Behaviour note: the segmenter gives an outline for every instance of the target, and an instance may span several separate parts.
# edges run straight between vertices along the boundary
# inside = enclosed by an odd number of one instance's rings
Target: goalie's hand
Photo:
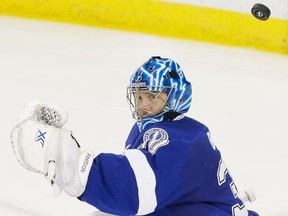
[[[79,196],[84,192],[90,169],[92,165],[94,156],[92,152],[81,152],[79,148],[80,147],[68,129],[61,128],[64,123],[58,121],[57,125],[55,125],[55,121],[49,117],[47,119],[47,113],[48,107],[53,114],[59,115],[56,119],[62,119],[61,113],[63,110],[58,110],[55,112],[55,106],[50,104],[43,109],[43,104],[35,106],[35,103],[32,107],[34,111],[22,112],[19,122],[12,131],[11,136],[11,140],[15,154],[18,160],[23,167],[31,171],[43,174],[49,180],[53,187],[62,189],[70,195],[73,196]],[[39,112],[39,107],[41,107],[42,112]],[[52,121],[54,126],[49,125]],[[43,113],[45,113],[45,118],[43,117]],[[29,114],[23,115],[25,112]]]

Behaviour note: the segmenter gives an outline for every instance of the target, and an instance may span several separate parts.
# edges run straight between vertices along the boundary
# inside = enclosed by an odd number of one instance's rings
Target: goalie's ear
[[[68,114],[66,110],[62,107],[59,105],[53,103],[40,101],[31,101],[27,103],[26,103],[23,108],[18,118],[17,124],[28,119],[32,119],[36,121],[40,122],[46,125],[49,125],[60,128],[67,122],[68,118]]]

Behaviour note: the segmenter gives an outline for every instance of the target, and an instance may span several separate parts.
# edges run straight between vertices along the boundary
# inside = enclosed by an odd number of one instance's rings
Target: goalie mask
[[[171,59],[158,57],[152,57],[139,68],[135,72],[130,79],[130,84],[127,89],[127,100],[130,105],[133,117],[136,119],[140,130],[144,129],[147,124],[161,121],[174,119],[179,114],[185,113],[189,110],[192,98],[191,84],[187,81],[181,68],[178,63]],[[148,111],[147,107],[157,100],[160,103],[161,110],[155,110],[155,112]],[[144,105],[140,103],[141,94],[151,94],[151,101]],[[161,106],[162,102],[164,106]]]

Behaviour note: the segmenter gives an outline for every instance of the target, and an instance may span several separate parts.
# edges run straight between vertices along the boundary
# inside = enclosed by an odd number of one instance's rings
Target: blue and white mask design
[[[192,98],[192,91],[190,82],[187,81],[181,68],[178,63],[171,59],[158,57],[152,57],[139,68],[133,74],[130,79],[130,84],[127,89],[127,99],[131,109],[133,117],[137,120],[138,125],[140,131],[144,129],[146,125],[157,122],[165,120],[165,113],[176,113],[180,114],[185,113],[189,110],[191,104]],[[159,98],[162,92],[165,92],[168,96],[166,100],[163,100],[160,98],[165,104],[164,108],[160,112],[154,113],[150,113],[149,116],[141,114],[141,110],[143,110],[143,105],[141,108],[139,105],[139,93],[143,91],[148,92],[153,95],[155,99]]]

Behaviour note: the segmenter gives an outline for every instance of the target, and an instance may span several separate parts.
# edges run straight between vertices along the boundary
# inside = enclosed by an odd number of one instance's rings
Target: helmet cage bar
[[[171,94],[174,88],[175,87],[167,86],[149,86],[134,85],[127,87],[127,100],[131,110],[133,118],[137,120],[142,122],[144,119],[147,120],[152,120],[169,111],[173,108],[173,106],[169,101],[173,101],[173,99],[171,100],[170,95],[174,96]],[[148,103],[142,106],[139,106],[139,101],[140,91],[143,92],[147,92],[151,94],[151,95],[155,95],[155,98]],[[151,105],[157,99],[159,99],[163,101],[163,106],[165,103],[165,106],[163,110],[156,110],[156,112],[152,112],[145,109],[147,107]],[[160,94],[163,92],[167,93],[167,99],[165,100],[160,97]],[[148,113],[144,116],[143,117],[143,113]]]

